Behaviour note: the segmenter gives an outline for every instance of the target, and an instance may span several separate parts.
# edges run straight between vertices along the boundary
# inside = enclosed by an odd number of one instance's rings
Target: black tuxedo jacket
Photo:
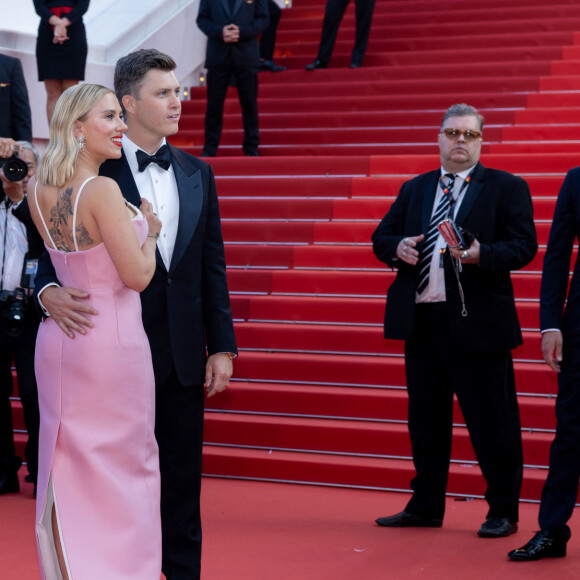
[[[206,348],[210,355],[219,352],[237,353],[226,275],[226,269],[217,195],[213,171],[208,164],[168,144],[170,150],[178,188],[180,208],[177,236],[171,264],[168,271],[158,251],[156,272],[150,284],[141,294],[144,327],[150,341],[156,384],[162,384],[167,379],[174,364],[180,382],[187,386],[203,384],[205,378]],[[124,154],[121,159],[104,162],[100,173],[115,180],[128,201],[139,207],[141,198]],[[39,290],[55,278],[52,265],[43,258],[36,285]]]
[[[459,288],[448,251],[444,259],[446,295],[446,305],[453,335],[445,338],[450,344],[476,350],[494,350],[514,348],[523,341],[515,306],[510,271],[522,268],[532,260],[537,250],[536,232],[533,220],[533,208],[528,185],[524,180],[506,172],[487,168],[478,163],[455,220],[458,225],[475,234],[481,245],[480,263],[476,265],[464,265],[460,275],[468,315],[463,318]],[[396,278],[388,290],[385,317],[385,338],[408,339],[413,331],[418,268],[396,259],[396,249],[402,238],[427,233],[441,170],[434,170],[404,183],[395,202],[372,235],[373,249],[378,258],[397,270]]]
[[[540,297],[540,330],[557,329],[572,335],[580,335],[580,258],[576,259],[571,280],[569,275],[572,251],[576,240],[580,235],[580,166],[569,171],[561,187],[558,197],[544,261]]]
[[[267,27],[269,19],[267,0],[235,0],[233,11],[230,6],[230,0],[201,0],[197,20],[198,27],[208,38],[205,67],[210,68],[228,63],[230,58],[237,65],[259,69],[260,63],[258,36]],[[240,32],[239,42],[230,44],[223,41],[223,27],[229,24],[238,25]]]
[[[20,60],[0,54],[0,137],[7,137],[18,140],[32,141],[32,135],[31,112],[29,104],[28,93]]]

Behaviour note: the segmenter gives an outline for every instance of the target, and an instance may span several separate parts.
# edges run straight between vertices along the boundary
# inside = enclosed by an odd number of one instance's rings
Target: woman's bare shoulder
[[[117,183],[113,179],[102,176],[98,176],[86,183],[83,193],[83,198],[85,195],[90,199],[92,203],[108,203],[113,202],[120,203],[124,203],[123,197],[120,189]]]

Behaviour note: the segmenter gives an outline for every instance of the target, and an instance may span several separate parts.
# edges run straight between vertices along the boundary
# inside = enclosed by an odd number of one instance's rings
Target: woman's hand
[[[158,217],[153,211],[153,207],[151,203],[145,198],[141,198],[141,204],[140,209],[143,215],[147,221],[149,226],[148,237],[153,237],[158,238],[162,226],[162,222]]]

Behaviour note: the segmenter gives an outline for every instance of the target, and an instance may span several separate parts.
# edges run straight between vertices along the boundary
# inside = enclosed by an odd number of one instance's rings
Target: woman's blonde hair
[[[85,83],[72,86],[62,93],[56,104],[50,126],[50,140],[42,159],[36,175],[37,181],[42,185],[61,187],[73,176],[79,151],[79,147],[74,136],[74,122],[79,121],[83,122],[88,114],[107,93],[113,93],[113,91],[101,85]]]

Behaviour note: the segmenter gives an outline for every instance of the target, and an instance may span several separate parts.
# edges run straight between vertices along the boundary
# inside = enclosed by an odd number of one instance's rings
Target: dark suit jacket
[[[463,317],[458,285],[448,252],[444,259],[447,308],[453,334],[445,340],[468,349],[489,350],[514,348],[523,341],[515,306],[510,271],[522,268],[531,261],[537,250],[536,234],[533,219],[533,208],[528,185],[524,180],[506,172],[486,168],[478,163],[456,218],[456,224],[475,234],[481,245],[480,265],[464,265],[460,275],[468,315]],[[385,338],[408,339],[413,331],[418,268],[395,259],[397,245],[403,237],[427,234],[440,172],[436,170],[419,176],[403,184],[396,200],[373,234],[372,239],[374,252],[381,261],[398,270],[395,280],[388,290],[385,317]]]
[[[20,60],[0,54],[0,137],[7,137],[18,140],[32,141],[32,132],[31,113],[26,85]]]
[[[231,10],[229,0],[201,0],[197,21],[198,27],[208,38],[205,67],[209,68],[228,63],[231,58],[235,64],[259,69],[260,64],[258,36],[268,26],[268,9],[266,0],[236,0],[233,11]],[[237,43],[226,44],[223,40],[223,27],[229,24],[234,24],[238,26],[240,31],[240,37]]]
[[[157,268],[151,283],[141,294],[144,326],[151,346],[156,383],[161,385],[167,378],[174,363],[180,383],[188,386],[202,384],[205,378],[206,348],[210,355],[219,352],[237,353],[226,275],[226,269],[217,195],[213,171],[209,165],[169,144],[179,193],[179,225],[171,264],[168,272],[157,251]],[[112,178],[118,183],[126,199],[138,207],[141,199],[128,164],[124,156],[120,159],[106,161],[101,168],[101,174]],[[40,289],[54,279],[46,269],[47,265],[43,257],[42,269],[37,276],[36,288]]]
[[[571,256],[575,241],[580,236],[580,166],[569,171],[561,187],[558,197],[544,261],[540,297],[540,330],[559,329],[569,334],[580,335],[580,327],[577,323],[580,319],[580,258],[576,259],[571,280],[569,276]]]

